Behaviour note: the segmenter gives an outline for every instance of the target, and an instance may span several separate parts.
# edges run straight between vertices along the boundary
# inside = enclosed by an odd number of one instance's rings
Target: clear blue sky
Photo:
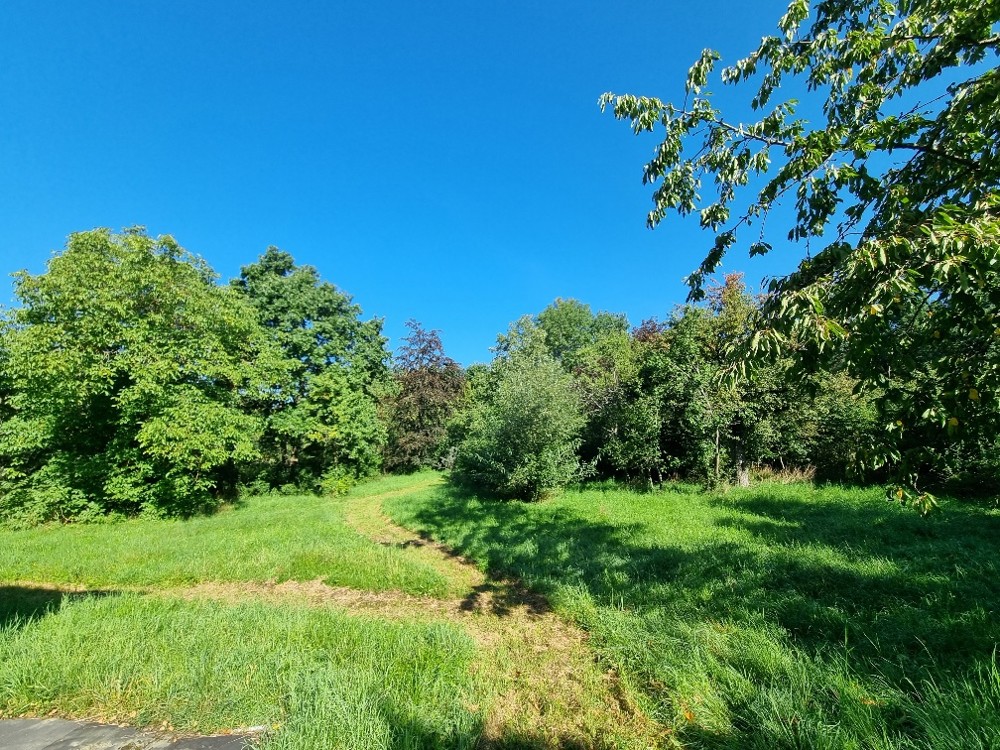
[[[594,308],[626,313],[634,324],[650,316],[665,316],[686,294],[682,283],[711,242],[693,219],[672,218],[652,233],[643,226],[651,192],[641,185],[641,168],[656,141],[639,137],[597,107],[598,95],[607,90],[681,98],[685,72],[704,47],[715,47],[732,61],[774,30],[785,0],[686,2],[369,2],[21,1],[5,0],[0,18],[0,272],[39,271],[69,233],[101,226],[146,225],[152,234],[169,233],[227,279],[274,244],[354,296],[367,316],[383,317],[394,348],[409,317],[440,330],[448,353],[465,364],[487,360],[496,335],[521,314],[537,312],[558,296],[579,298]],[[789,270],[797,258],[786,255],[754,261],[734,252],[723,270],[747,270],[749,281]],[[0,300],[9,303],[12,287],[5,281]]]

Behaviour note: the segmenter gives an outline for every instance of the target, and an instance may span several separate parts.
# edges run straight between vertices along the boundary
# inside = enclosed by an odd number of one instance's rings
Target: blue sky
[[[227,279],[274,244],[355,297],[367,316],[382,316],[394,348],[409,317],[440,330],[448,353],[465,364],[487,360],[496,335],[521,314],[538,312],[557,297],[575,297],[595,308],[626,313],[632,322],[667,314],[687,293],[682,281],[712,243],[693,219],[671,218],[654,231],[644,228],[651,192],[641,185],[641,168],[657,139],[633,137],[627,125],[599,112],[597,97],[606,90],[681,98],[685,72],[705,46],[720,49],[726,61],[738,58],[774,29],[785,1],[580,3],[548,2],[217,2],[21,2],[7,0],[0,18],[0,272],[39,271],[69,233],[101,226],[146,225],[152,234],[169,233]],[[750,281],[791,270],[799,251],[778,248],[774,256],[750,262],[742,252],[728,257],[724,270],[745,270]],[[5,282],[0,300],[10,302],[11,286]]]

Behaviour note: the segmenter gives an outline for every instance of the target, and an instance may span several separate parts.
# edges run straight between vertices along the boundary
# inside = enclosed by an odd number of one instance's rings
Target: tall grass
[[[355,490],[350,499],[258,498],[210,518],[0,531],[0,714],[41,715],[51,711],[189,731],[216,731],[254,725],[276,726],[266,741],[277,749],[471,747],[477,742],[492,700],[503,693],[497,668],[457,625],[390,621],[301,604],[171,599],[174,586],[205,581],[255,581],[322,578],[331,584],[452,596],[457,582],[408,547],[373,543],[344,524],[349,502],[382,499],[396,521],[432,534],[497,575],[515,575],[547,594],[559,614],[584,626],[604,663],[616,667],[630,693],[668,730],[662,743],[691,748],[860,748],[884,750],[1000,748],[1000,679],[995,654],[1000,635],[1000,512],[952,502],[930,520],[884,501],[878,491],[776,484],[718,495],[683,486],[643,494],[605,485],[576,490],[540,504],[503,503],[477,498],[419,476],[384,480]],[[505,736],[506,746],[535,746],[536,736]],[[50,585],[69,583],[95,589],[89,593],[62,592]],[[529,653],[512,655],[527,670],[534,668]]]
[[[283,750],[472,747],[480,731],[480,716],[466,708],[478,701],[469,668],[475,645],[460,629],[444,624],[404,624],[351,616],[327,610],[250,603],[235,605],[124,594],[120,595],[69,597],[44,613],[12,619],[0,628],[0,711],[9,715],[59,713],[144,725],[169,726],[180,731],[215,732],[264,724],[275,729],[266,746]]]
[[[558,610],[590,631],[595,648],[621,672],[654,717],[671,728],[679,744],[694,748],[853,748],[1000,747],[1000,725],[994,652],[1000,636],[996,607],[1000,599],[1000,513],[949,502],[941,515],[927,519],[883,501],[878,491],[802,485],[767,485],[723,495],[702,493],[689,486],[642,494],[607,486],[570,492],[542,504],[497,503],[447,488],[434,488],[386,502],[395,520],[436,536],[493,572],[515,574],[548,594]]]

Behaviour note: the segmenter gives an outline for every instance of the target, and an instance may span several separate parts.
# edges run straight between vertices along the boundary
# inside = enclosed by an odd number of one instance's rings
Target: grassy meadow
[[[671,741],[689,748],[1000,748],[1000,677],[995,654],[1000,635],[1000,512],[950,502],[931,519],[886,502],[880,490],[770,484],[743,491],[708,493],[684,485],[642,495],[610,485],[574,491],[540,504],[496,503],[440,486],[385,503],[395,520],[440,539],[496,575],[515,575],[550,598],[558,613],[584,627],[598,656],[618,671],[653,719],[669,729]]]
[[[164,599],[128,594],[70,597],[47,616],[8,624],[0,639],[0,697],[4,714],[81,716],[189,732],[217,732],[237,728],[268,726],[274,732],[266,747],[277,748],[471,748],[481,721],[465,708],[475,691],[468,668],[475,644],[458,628],[440,624],[408,624],[298,606]]]
[[[136,519],[109,524],[50,525],[17,532],[6,532],[0,539],[0,581],[38,581],[92,588],[179,585],[208,581],[245,582],[322,579],[327,584],[375,591],[398,590],[414,594],[445,595],[451,584],[438,571],[390,547],[374,544],[344,523],[345,499],[273,496],[253,498],[211,516],[182,520]],[[427,474],[416,478],[391,478],[356,489],[356,498],[368,492],[386,493],[428,482]]]
[[[347,498],[255,497],[213,516],[183,521],[143,520],[0,531],[0,716],[56,715],[94,718],[186,732],[216,732],[254,726],[269,727],[260,744],[269,750],[324,748],[620,747],[751,748],[1000,748],[1000,679],[995,650],[1000,637],[1000,512],[950,501],[931,519],[885,502],[878,490],[772,484],[713,494],[683,484],[644,494],[608,484],[583,487],[537,504],[489,501],[453,489],[431,474],[387,478],[356,488]],[[388,522],[382,509],[398,524],[444,543],[481,571]]]
[[[259,497],[213,516],[186,521],[138,519],[113,524],[60,526],[0,532],[0,716],[62,715],[149,726],[180,732],[221,732],[250,727],[270,727],[264,743],[269,748],[471,748],[481,731],[481,715],[468,709],[478,699],[470,664],[477,646],[459,626],[417,618],[412,621],[351,612],[342,606],[316,607],[303,596],[262,597],[258,583],[319,580],[331,586],[432,597],[447,594],[456,584],[407,550],[376,544],[345,524],[345,500],[308,497]],[[393,492],[400,481],[389,479],[358,490],[357,500],[368,491]],[[227,584],[205,593],[197,584]]]

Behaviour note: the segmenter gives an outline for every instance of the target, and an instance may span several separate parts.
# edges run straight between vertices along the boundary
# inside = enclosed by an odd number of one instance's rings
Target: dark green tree
[[[348,295],[321,278],[313,266],[297,266],[290,254],[271,246],[255,263],[242,267],[240,277],[230,282],[233,287],[246,296],[258,311],[262,324],[269,329],[289,359],[297,363],[294,374],[298,386],[304,385],[306,373],[317,374],[333,363],[355,371],[357,381],[374,390],[387,379],[389,354],[385,347],[381,319],[361,320],[362,309]]]
[[[653,395],[644,391],[640,375],[641,348],[626,332],[612,332],[577,351],[574,373],[587,419],[580,456],[586,461],[595,463],[598,471],[603,474],[634,479],[660,477],[661,459],[659,436],[661,425],[660,416]]]
[[[378,470],[387,433],[376,409],[389,384],[388,353],[380,319],[361,320],[361,308],[346,294],[321,278],[313,266],[297,266],[291,255],[272,246],[254,263],[243,267],[231,286],[257,310],[257,318],[283,351],[289,376],[284,385],[256,404],[255,411],[265,419],[263,479],[273,486],[295,485],[305,490],[318,489],[324,475],[330,480],[327,485],[341,487],[352,478],[364,477]]]
[[[873,420],[870,403],[852,392],[853,381],[845,374],[822,371],[804,379],[793,370],[788,356],[744,369],[738,368],[739,345],[755,328],[759,303],[746,292],[740,274],[731,274],[708,290],[708,305],[691,305],[678,309],[668,322],[647,321],[628,337],[609,337],[581,351],[576,375],[589,417],[583,453],[585,459],[596,456],[600,472],[622,477],[658,481],[669,474],[716,481],[747,483],[752,469],[818,468],[826,478],[845,478],[847,461],[872,442]]]
[[[666,470],[687,476],[718,481],[728,475],[729,465],[730,429],[737,417],[741,403],[738,392],[730,381],[724,379],[720,361],[717,355],[717,320],[711,309],[690,306],[676,311],[660,342],[645,346],[641,365],[646,390],[656,396],[662,423],[660,444]]]

